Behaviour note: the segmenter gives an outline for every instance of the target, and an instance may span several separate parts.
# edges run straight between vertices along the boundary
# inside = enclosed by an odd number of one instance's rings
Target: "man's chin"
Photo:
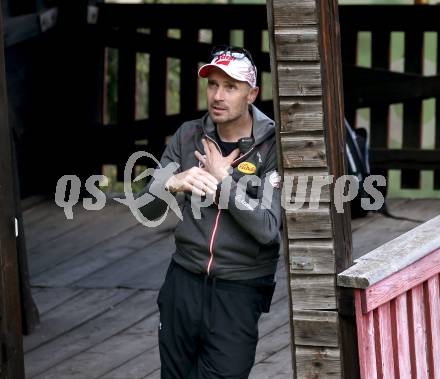
[[[224,123],[228,121],[228,120],[227,116],[222,116],[216,115],[212,112],[210,110],[209,114],[211,119],[214,123]]]

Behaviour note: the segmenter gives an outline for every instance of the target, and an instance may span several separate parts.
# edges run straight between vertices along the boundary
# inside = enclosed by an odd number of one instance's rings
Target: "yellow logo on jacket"
[[[238,165],[238,170],[246,174],[252,174],[256,172],[256,167],[253,163],[249,162],[243,162]]]

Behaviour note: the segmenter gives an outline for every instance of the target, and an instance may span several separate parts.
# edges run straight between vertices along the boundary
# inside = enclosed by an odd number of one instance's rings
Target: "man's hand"
[[[200,161],[205,165],[204,169],[219,181],[219,182],[229,175],[228,169],[230,168],[232,163],[235,159],[239,157],[240,151],[238,148],[234,149],[227,157],[223,157],[216,147],[213,142],[202,139],[203,144],[206,157],[205,157],[199,152],[195,150],[195,155],[199,161]]]
[[[173,193],[177,192],[188,191],[192,192],[200,196],[204,196],[207,194],[214,195],[216,191],[218,182],[216,178],[208,172],[198,167],[193,167],[171,177],[170,177],[166,183],[166,187]]]

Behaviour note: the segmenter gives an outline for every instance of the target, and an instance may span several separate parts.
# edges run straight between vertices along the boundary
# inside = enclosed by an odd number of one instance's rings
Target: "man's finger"
[[[213,189],[216,189],[218,184],[218,180],[212,175],[208,172],[202,169],[201,170],[199,176],[198,174],[198,179],[203,181]]]
[[[211,153],[210,148],[207,142],[203,137],[202,140],[202,145],[203,143],[205,153],[209,159],[210,153]]]
[[[206,161],[206,157],[201,154],[200,152],[196,151],[194,151],[196,158],[203,163]]]
[[[228,161],[232,163],[235,159],[239,157],[240,153],[240,149],[238,148],[234,149],[227,157]]]

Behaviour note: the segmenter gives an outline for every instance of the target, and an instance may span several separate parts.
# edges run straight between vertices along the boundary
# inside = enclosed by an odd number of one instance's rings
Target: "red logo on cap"
[[[236,58],[228,54],[223,54],[219,56],[218,56],[215,62],[214,63],[218,65],[224,65],[228,66],[230,62],[236,59]]]

